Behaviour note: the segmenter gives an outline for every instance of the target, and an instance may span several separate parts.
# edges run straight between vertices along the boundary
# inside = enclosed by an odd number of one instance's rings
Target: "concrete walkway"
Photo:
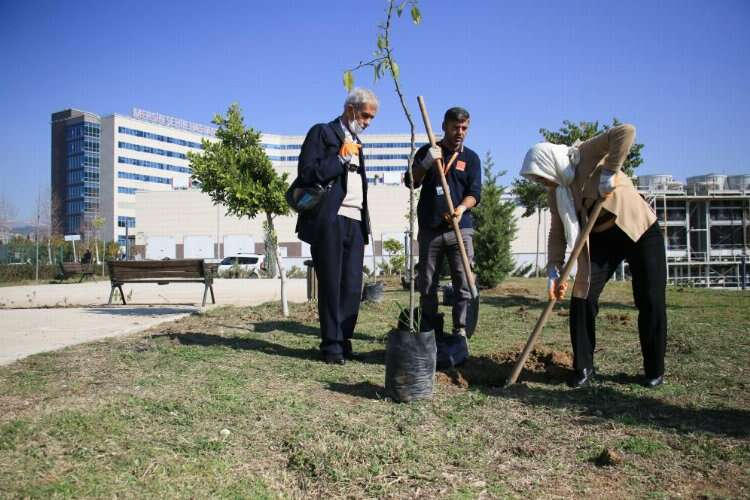
[[[112,336],[124,335],[149,328],[160,323],[174,320],[200,310],[203,291],[203,284],[171,284],[163,286],[152,284],[127,285],[123,287],[129,305],[106,306],[110,288],[109,281],[73,284],[0,287],[0,366],[33,354]],[[249,306],[280,299],[279,280],[223,280],[215,280],[216,306],[229,305]],[[306,280],[287,280],[289,302],[301,302],[306,300]]]
[[[107,304],[110,291],[110,281],[86,281],[82,283],[32,285],[22,286],[0,287],[0,310],[11,308],[25,308],[87,306],[99,306]],[[137,305],[151,304],[164,305],[185,304],[201,306],[204,285],[200,283],[172,283],[165,285],[146,283],[144,284],[124,284],[123,288],[128,305]],[[274,279],[218,279],[213,282],[217,305],[252,305],[280,299],[280,288],[279,281]],[[287,296],[291,302],[300,302],[306,300],[306,281],[302,279],[289,279],[287,283]],[[209,294],[207,305],[211,304]]]

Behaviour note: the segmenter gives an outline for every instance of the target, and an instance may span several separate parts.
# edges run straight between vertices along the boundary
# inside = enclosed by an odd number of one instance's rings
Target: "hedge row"
[[[0,266],[0,283],[17,282],[31,280],[35,280],[35,266],[31,264],[6,264]],[[47,264],[39,266],[39,279],[45,281],[54,280],[59,273],[60,269],[58,264],[52,265]],[[101,275],[101,265],[97,266],[97,275]]]

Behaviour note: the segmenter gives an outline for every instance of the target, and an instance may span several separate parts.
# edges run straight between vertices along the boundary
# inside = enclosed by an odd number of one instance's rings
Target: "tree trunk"
[[[266,215],[269,234],[269,240],[273,246],[272,250],[275,256],[276,254],[277,267],[280,279],[280,289],[282,310],[282,314],[285,318],[289,316],[289,312],[286,289],[286,278],[282,258],[278,244],[277,238],[271,214],[267,212]]]
[[[48,237],[48,242],[47,246],[48,252],[48,264],[53,264],[52,255],[51,241],[51,237]]]
[[[536,212],[537,210],[538,221],[536,231],[536,246],[535,269],[535,276],[539,278],[539,242],[540,238],[539,233],[541,225],[541,210],[537,205]]]

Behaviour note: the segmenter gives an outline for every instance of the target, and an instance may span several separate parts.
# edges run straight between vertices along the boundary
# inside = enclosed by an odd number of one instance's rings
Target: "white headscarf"
[[[567,247],[572,248],[576,241],[580,232],[580,228],[570,187],[575,177],[575,167],[580,157],[576,148],[571,148],[567,146],[549,143],[537,143],[526,153],[520,175],[535,182],[534,175],[551,181],[556,184],[555,193],[558,211],[564,227]]]

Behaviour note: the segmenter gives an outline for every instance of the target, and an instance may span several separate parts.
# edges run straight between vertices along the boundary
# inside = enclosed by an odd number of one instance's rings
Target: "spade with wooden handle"
[[[461,233],[458,220],[452,216],[454,212],[454,208],[448,184],[444,174],[442,158],[438,158],[436,162],[435,168],[442,187],[450,216],[450,220],[455,234],[459,249],[464,270],[468,280],[472,298],[475,302],[478,298],[478,291],[475,284],[475,279],[473,275]],[[431,146],[437,146],[436,142],[422,95],[417,97],[425,127]]]
[[[548,303],[537,322],[528,340],[515,365],[511,374],[505,383],[505,387],[515,384],[520,373],[535,343],[555,305],[558,301],[556,294],[552,293]],[[584,245],[602,209],[602,205],[606,198],[601,198],[595,204],[584,229],[579,236],[567,262],[564,267],[557,283],[565,283],[568,279],[573,266],[581,252]]]

